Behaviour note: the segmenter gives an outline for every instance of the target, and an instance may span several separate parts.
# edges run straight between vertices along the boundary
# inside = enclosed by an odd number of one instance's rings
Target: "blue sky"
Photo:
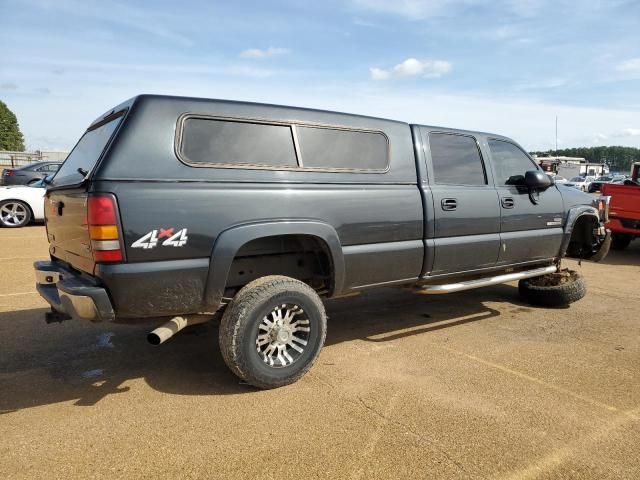
[[[600,0],[352,0],[245,2],[175,1],[0,0],[2,63],[0,67],[0,96],[17,114],[30,149],[70,149],[93,118],[137,93],[160,93],[287,104],[387,117],[411,122],[491,131],[511,136],[530,149],[551,149],[555,141],[555,115],[559,117],[559,146],[627,145],[640,147],[640,1]]]

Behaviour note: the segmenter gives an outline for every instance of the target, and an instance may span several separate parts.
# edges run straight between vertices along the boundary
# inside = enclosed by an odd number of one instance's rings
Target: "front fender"
[[[273,221],[247,224],[234,227],[224,231],[217,237],[212,251],[204,298],[204,306],[206,311],[215,311],[219,306],[222,299],[228,276],[233,260],[240,248],[248,242],[256,239],[281,235],[310,235],[322,240],[329,250],[331,257],[333,276],[331,295],[335,295],[343,290],[345,269],[342,248],[337,232],[330,224],[313,220],[295,220],[293,221]]]
[[[595,224],[599,226],[596,238],[598,244],[598,248],[590,254],[587,258],[598,261],[604,258],[608,252],[610,241],[610,236],[601,223],[598,210],[594,207],[586,205],[579,205],[570,208],[567,217],[564,229],[563,238],[560,249],[559,256],[563,258],[566,254],[574,231],[575,226],[580,218],[589,217]]]

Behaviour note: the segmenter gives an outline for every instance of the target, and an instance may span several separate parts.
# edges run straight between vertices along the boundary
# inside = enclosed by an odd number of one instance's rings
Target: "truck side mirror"
[[[533,170],[525,172],[525,185],[531,190],[544,190],[548,188],[552,185],[552,181],[548,175],[543,172],[539,170]]]

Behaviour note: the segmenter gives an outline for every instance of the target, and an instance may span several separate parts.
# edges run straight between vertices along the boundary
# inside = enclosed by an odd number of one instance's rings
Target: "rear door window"
[[[90,129],[84,134],[76,145],[51,181],[52,186],[74,185],[82,182],[87,174],[93,169],[108,143],[123,117],[123,113],[105,122],[100,124]]]
[[[428,134],[434,177],[434,183],[438,184],[459,185],[486,185],[487,181],[483,163],[477,144],[476,139],[470,136],[457,134],[437,133]]]
[[[281,166],[294,167],[298,166],[291,127],[287,125],[283,125],[200,118],[188,118],[184,121],[181,142],[181,155],[186,163],[193,165],[232,165],[267,166],[276,167]]]

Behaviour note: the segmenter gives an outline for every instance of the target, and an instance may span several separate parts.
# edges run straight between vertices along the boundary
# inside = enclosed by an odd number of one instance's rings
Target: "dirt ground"
[[[522,303],[513,284],[445,296],[425,296],[393,288],[328,302],[329,326],[327,344],[313,370],[295,385],[272,391],[258,391],[240,383],[225,367],[217,347],[217,325],[196,326],[159,347],[150,347],[144,338],[150,327],[68,322],[52,325],[44,324],[45,304],[35,292],[32,261],[48,256],[43,226],[18,230],[0,229],[0,478],[333,478],[478,478],[517,479],[538,478],[639,479],[640,467],[640,239],[624,252],[614,252],[601,264],[566,262],[586,275],[589,291],[586,298],[566,309],[537,309]]]

